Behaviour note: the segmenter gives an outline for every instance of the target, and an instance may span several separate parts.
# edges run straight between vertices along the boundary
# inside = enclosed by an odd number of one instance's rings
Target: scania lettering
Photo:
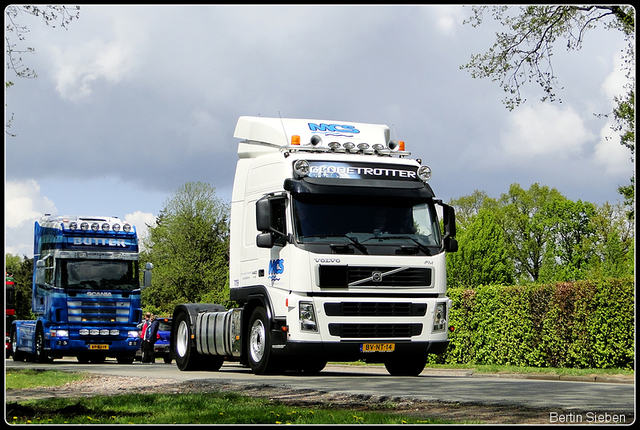
[[[384,364],[391,375],[419,375],[424,368],[429,354],[443,353],[448,345],[450,300],[447,296],[445,253],[457,251],[454,210],[436,197],[429,183],[431,169],[405,151],[404,143],[391,139],[388,126],[338,121],[253,117],[240,117],[233,136],[240,139],[231,205],[230,232],[230,299],[240,306],[228,310],[220,304],[180,304],[174,309],[171,347],[180,370],[205,369],[219,370],[225,360],[242,362],[258,375],[284,371],[319,372],[330,361],[364,361]]]
[[[115,357],[119,363],[132,363],[141,342],[136,325],[142,318],[138,261],[138,241],[135,227],[114,217],[46,216],[35,222],[34,233],[34,271],[32,287],[32,312],[37,319],[12,321],[10,338],[14,360],[21,361],[27,359],[39,362],[45,362],[65,356],[75,356],[81,362],[101,363],[108,357]],[[148,264],[144,273],[144,286],[149,285],[151,264]]]

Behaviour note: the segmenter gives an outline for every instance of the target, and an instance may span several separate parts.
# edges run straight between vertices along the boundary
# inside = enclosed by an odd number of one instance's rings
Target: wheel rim
[[[178,356],[183,357],[187,354],[188,346],[189,348],[189,329],[186,322],[184,320],[180,322],[176,335],[176,352]]]
[[[265,350],[265,329],[264,325],[261,320],[257,319],[253,324],[251,328],[250,341],[250,352],[252,360],[256,363],[258,363],[262,360]]]
[[[15,354],[15,352],[17,349],[17,336],[16,332],[13,332],[11,339],[11,341],[12,353]]]
[[[36,354],[40,359],[43,355],[44,341],[42,333],[38,332],[36,339]]]

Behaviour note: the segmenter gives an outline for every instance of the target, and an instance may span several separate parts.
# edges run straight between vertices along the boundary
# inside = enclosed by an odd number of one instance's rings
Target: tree
[[[519,14],[509,14],[514,8],[507,6],[476,6],[472,8],[473,16],[466,22],[477,28],[483,21],[484,12],[490,10],[494,19],[509,30],[496,34],[496,42],[486,53],[473,55],[469,63],[460,67],[470,71],[473,78],[490,78],[494,81],[498,81],[501,87],[508,95],[503,101],[510,110],[526,101],[521,96],[521,87],[527,82],[535,81],[539,84],[544,94],[542,100],[556,100],[555,89],[559,84],[551,62],[554,44],[562,37],[565,41],[567,50],[580,50],[586,33],[602,24],[604,28],[621,30],[629,43],[625,65],[627,72],[635,68],[634,51],[634,7],[628,6],[527,5],[519,7]]]
[[[215,188],[208,184],[188,182],[166,201],[164,207],[158,217],[156,227],[149,226],[149,234],[143,241],[147,251],[143,257],[154,264],[152,286],[143,291],[143,299],[152,305],[170,311],[173,304],[185,302],[199,302],[206,295],[208,299],[223,302],[228,299],[229,231],[228,225],[229,207],[215,196]]]
[[[36,53],[33,47],[23,45],[30,30],[27,26],[19,22],[18,18],[23,15],[30,15],[42,18],[46,25],[53,28],[57,26],[67,29],[69,24],[75,19],[79,18],[80,6],[74,6],[72,9],[62,5],[49,5],[45,6],[25,5],[10,5],[5,8],[5,44],[7,67],[8,70],[13,72],[16,77],[21,78],[33,78],[37,77],[36,71],[28,67],[24,64],[22,56],[28,53]],[[6,125],[6,129],[10,128],[13,118],[12,114],[7,120]],[[5,90],[14,85],[12,81],[8,80],[5,83]],[[15,138],[15,135],[5,131],[9,135]]]
[[[564,39],[567,50],[581,50],[585,34],[589,31],[599,27],[621,31],[628,43],[623,59],[622,69],[627,76],[626,95],[614,97],[616,107],[612,113],[614,120],[613,130],[621,133],[621,144],[630,149],[633,158],[635,147],[635,117],[634,113],[635,87],[635,8],[629,6],[527,5],[518,7],[519,13],[511,14],[516,9],[508,6],[472,6],[473,14],[467,22],[476,27],[483,22],[484,13],[490,10],[492,15],[507,31],[496,34],[496,42],[486,53],[473,55],[470,62],[460,68],[470,70],[472,78],[490,78],[498,83],[507,95],[503,101],[510,111],[525,102],[520,91],[525,82],[536,81],[544,93],[541,100],[555,101],[558,82],[552,64],[553,48],[559,39]],[[633,217],[634,197],[634,176],[630,185],[621,187],[617,190],[625,199],[630,208],[628,216]]]
[[[20,320],[33,319],[31,312],[32,283],[33,273],[33,259],[27,257],[21,258],[17,255],[5,254],[5,267],[7,272],[12,274],[14,279],[16,291],[16,319]]]
[[[538,281],[549,244],[552,239],[547,216],[543,208],[554,201],[566,199],[556,190],[534,183],[527,191],[517,184],[511,184],[508,194],[503,194],[499,201],[501,206],[497,214],[499,223],[504,231],[506,245],[513,261],[517,279],[523,281],[529,280],[534,282]]]
[[[513,271],[513,266],[506,247],[502,228],[497,224],[494,211],[485,208],[480,210],[472,219],[467,228],[458,231],[457,237],[459,245],[459,251],[452,254],[447,254],[447,276],[449,285],[455,287],[474,288],[481,285],[510,285],[514,282]]]
[[[545,262],[541,270],[540,280],[552,282],[586,279],[590,264],[595,256],[594,244],[596,235],[593,219],[597,211],[593,204],[580,201],[575,202],[565,199],[555,199],[546,203],[542,209],[543,215],[550,235],[550,239],[546,252]]]

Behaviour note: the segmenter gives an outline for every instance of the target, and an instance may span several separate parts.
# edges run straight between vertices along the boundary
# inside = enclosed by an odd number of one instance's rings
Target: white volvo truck
[[[456,252],[454,209],[438,200],[428,184],[432,170],[404,151],[404,142],[392,140],[388,126],[348,122],[240,116],[234,134],[240,141],[231,205],[230,236],[230,299],[239,306],[228,310],[219,304],[181,304],[174,309],[171,345],[179,369],[219,369],[225,360],[242,362],[258,375],[289,370],[318,373],[330,361],[358,361],[383,363],[391,375],[418,375],[424,370],[428,354],[444,353],[448,344],[448,316],[451,302],[446,293],[445,252]],[[437,213],[442,213],[442,226]]]

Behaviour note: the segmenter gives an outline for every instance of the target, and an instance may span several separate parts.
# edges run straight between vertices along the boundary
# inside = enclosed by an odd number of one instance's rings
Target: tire
[[[385,367],[391,376],[418,376],[425,369],[427,358],[425,357],[417,357],[403,356],[405,357],[398,358],[384,362]]]
[[[326,366],[328,360],[320,358],[316,359],[310,358],[308,362],[303,365],[302,371],[307,374],[316,374],[322,371]]]
[[[12,355],[13,361],[24,361],[26,357],[25,356],[23,352],[17,350],[17,332],[16,330],[12,330],[10,335],[10,339],[12,347]]]
[[[180,312],[176,318],[175,333],[170,334],[174,337],[172,345],[174,349],[177,367],[182,371],[188,371],[197,370],[201,368],[202,361],[201,357],[197,352],[195,347],[191,345],[191,339],[192,331],[189,316],[187,312]]]
[[[132,364],[134,361],[134,357],[130,356],[118,356],[120,357],[116,357],[118,363],[121,364]]]
[[[247,338],[248,340],[248,361],[253,373],[259,375],[275,373],[278,369],[271,354],[272,338],[269,327],[269,321],[265,308],[259,307],[253,311],[248,328]]]
[[[102,364],[105,362],[106,358],[106,356],[101,355],[98,355],[90,357],[90,362],[93,364]]]
[[[45,363],[54,361],[46,354],[45,348],[44,333],[42,327],[38,327],[36,332],[35,349],[35,361],[38,363]]]
[[[172,360],[171,356],[164,356],[163,359],[165,364],[171,364]]]

